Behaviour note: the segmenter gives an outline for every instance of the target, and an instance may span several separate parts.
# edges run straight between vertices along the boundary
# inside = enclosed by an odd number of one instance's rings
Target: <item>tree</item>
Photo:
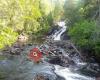
[[[49,29],[49,25],[47,21],[47,20],[46,16],[44,19],[44,16],[41,11],[40,5],[40,1],[42,0],[0,0],[0,26],[1,24],[0,28],[2,31],[0,33],[1,33],[0,36],[0,48],[2,48],[6,45],[10,45],[14,42],[16,41],[18,34],[20,34],[24,32],[25,33],[29,35],[32,35],[33,38],[33,35],[42,35],[48,31]],[[10,38],[6,38],[7,36],[11,36]],[[5,40],[9,41],[6,44]],[[9,32],[10,30],[11,32],[11,33]],[[14,40],[11,39],[13,38]]]
[[[69,27],[70,26],[71,26],[76,22],[81,21],[79,20],[83,19],[83,17],[80,11],[81,8],[82,10],[83,3],[79,1],[80,2],[76,2],[73,0],[66,0],[64,6],[64,17],[63,15],[64,19],[69,19],[70,23]]]

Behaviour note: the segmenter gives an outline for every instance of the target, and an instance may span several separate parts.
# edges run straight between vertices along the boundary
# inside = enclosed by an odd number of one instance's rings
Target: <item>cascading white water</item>
[[[63,20],[62,22],[58,22],[58,25],[60,29],[52,36],[54,40],[60,40],[61,39],[61,35],[66,31],[67,26],[65,26],[65,22]]]
[[[58,75],[66,79],[65,80],[95,80],[95,79],[81,74],[83,74],[75,73],[75,72],[71,71],[71,68],[70,67],[63,67],[58,65],[54,65],[55,68],[55,71],[54,72]],[[54,40],[61,40],[61,38],[60,38],[61,36],[66,30],[67,29],[67,26],[65,26],[65,22],[63,21],[62,22],[58,22],[58,25],[59,25],[60,29],[56,33],[54,33],[54,35],[52,36]],[[73,58],[75,60],[75,63],[76,63],[77,67],[80,67],[86,64],[84,64],[80,61],[80,59],[78,58],[78,56],[75,56],[75,58]],[[77,58],[77,59],[76,58]],[[81,63],[82,63],[82,64]],[[75,69],[74,70],[75,70]]]
[[[65,68],[58,65],[55,65],[55,73],[60,76],[65,78],[65,80],[94,80],[96,79],[86,76],[82,75],[78,73],[73,72],[72,73],[71,68]]]
[[[82,62],[81,61],[78,55],[75,55],[73,59],[71,56],[71,58],[75,63],[77,65],[72,65],[68,67],[64,67],[57,65],[51,64],[44,60],[47,59],[49,59],[44,57],[43,58],[43,63],[36,64],[32,61],[29,60],[27,54],[28,56],[28,54],[30,50],[31,49],[35,47],[39,47],[36,45],[32,45],[34,46],[26,46],[24,50],[24,51],[21,52],[21,55],[16,56],[12,55],[6,57],[8,58],[5,60],[0,60],[0,77],[1,77],[1,73],[2,73],[3,77],[1,78],[0,79],[4,80],[34,80],[35,75],[39,73],[44,75],[45,76],[49,78],[48,80],[58,80],[62,80],[62,77],[66,79],[64,80],[96,80],[92,77],[86,76],[78,72],[77,73],[77,69],[78,69],[83,66],[87,64]],[[58,24],[60,27],[60,29],[51,37],[55,40],[60,40],[61,35],[66,31],[67,27],[66,25],[65,27],[65,22],[61,21],[63,22],[58,22]],[[60,50],[63,54],[64,52],[64,56],[68,56],[70,55],[66,54],[66,51],[65,53],[61,47]],[[44,44],[46,48],[44,48],[48,50],[49,46],[47,44],[47,46]],[[57,75],[61,76],[59,77],[58,78],[60,79],[57,79]],[[3,78],[5,79],[2,79],[2,78]]]

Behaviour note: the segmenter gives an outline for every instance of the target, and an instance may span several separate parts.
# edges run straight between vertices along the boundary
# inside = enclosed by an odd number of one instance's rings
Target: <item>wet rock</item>
[[[47,61],[52,64],[56,64],[64,67],[68,67],[70,65],[74,65],[75,64],[73,60],[68,59],[67,57],[61,56],[56,56],[49,59],[51,60]]]
[[[18,40],[17,41],[22,43],[27,41],[28,40],[28,36],[23,33],[18,36]]]
[[[96,73],[100,71],[100,68],[98,64],[94,63],[89,63],[87,67],[87,69],[91,71]]]
[[[100,80],[100,71],[97,75],[96,73],[96,80]]]
[[[3,55],[2,51],[1,53],[0,51],[0,56]]]
[[[56,74],[56,78],[55,79],[49,76],[47,76],[43,74],[37,74],[34,78],[33,80],[66,80],[64,78],[57,75]]]
[[[58,25],[56,25],[54,26],[53,27],[48,33],[48,36],[54,34],[58,29]]]
[[[96,80],[100,80],[100,77],[97,77]]]
[[[65,80],[63,77],[57,76],[56,80]]]
[[[58,57],[54,57],[48,61],[50,62],[48,63],[56,64],[60,65],[62,62],[60,58]]]
[[[21,46],[23,45],[19,45],[21,44],[17,42],[13,44],[13,45],[9,47],[10,46],[6,46],[6,48],[0,52],[2,52],[2,54],[6,55],[10,54],[15,55],[20,55],[23,50],[24,50],[25,46],[26,45]]]
[[[49,79],[45,77],[45,76],[41,74],[37,74],[33,80],[49,80]]]
[[[25,45],[21,46],[20,47],[19,43],[14,44],[13,46],[11,46],[9,50],[10,54],[17,55],[21,54],[21,53],[24,49]]]
[[[19,48],[11,48],[10,53],[10,54],[15,55],[19,55],[20,54],[22,50]]]
[[[66,34],[68,33],[64,32],[61,37],[61,40],[70,40],[70,36]]]
[[[68,46],[69,49],[73,49],[73,47],[72,46]]]

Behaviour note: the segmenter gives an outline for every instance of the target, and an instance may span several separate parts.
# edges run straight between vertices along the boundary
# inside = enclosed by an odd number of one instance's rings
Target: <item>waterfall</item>
[[[85,76],[75,72],[72,72],[70,68],[65,68],[58,65],[55,65],[55,73],[60,76],[65,78],[65,80],[96,80],[92,78],[91,77]]]
[[[85,65],[87,64],[83,62],[81,62],[81,58],[80,60],[79,56],[76,55],[72,58],[71,59],[77,64],[72,66],[74,67],[72,67],[63,67],[58,65],[54,65],[55,69],[55,71],[54,72],[58,75],[62,77],[66,80],[95,80],[95,78],[93,77],[86,76],[77,72],[76,69],[77,71],[79,67],[80,68]],[[62,40],[61,39],[61,35],[66,31],[67,27],[66,25],[65,27],[65,22],[63,21],[59,22],[58,23],[59,28],[58,31],[55,32],[52,36],[53,40],[58,41]],[[68,56],[66,53],[65,54]],[[75,67],[73,66],[77,66]],[[73,70],[73,68],[74,68],[74,69]]]
[[[22,50],[21,55],[12,55],[8,54],[6,59],[4,60],[0,60],[0,73],[3,73],[1,74],[0,75],[0,80],[2,79],[3,80],[34,80],[34,79],[37,74],[42,74],[45,78],[49,78],[45,80],[95,80],[95,77],[87,74],[94,74],[90,72],[92,71],[90,70],[94,71],[92,70],[96,71],[97,68],[98,70],[98,65],[93,63],[91,64],[92,63],[83,62],[80,58],[80,57],[77,53],[73,54],[70,57],[70,52],[69,54],[66,50],[68,49],[65,47],[66,48],[62,47],[68,44],[61,41],[61,38],[62,34],[66,31],[67,27],[66,25],[65,27],[65,22],[64,21],[58,22],[59,29],[54,34],[50,35],[50,39],[46,40],[46,42],[40,46],[41,45],[29,45],[25,46],[23,52]],[[28,54],[32,48],[37,48],[35,47],[41,48],[43,47],[43,49],[41,49],[41,51],[46,52],[50,51],[52,52],[52,53],[49,53],[51,55],[50,57],[46,56],[46,53],[39,64],[34,63],[33,61],[29,60],[28,55]],[[68,66],[64,67],[58,63],[57,65],[57,60],[58,60],[57,58],[55,62],[54,60],[52,61],[56,63],[54,64],[49,62],[49,59],[52,59],[53,55],[52,57],[53,54],[51,54],[54,53],[55,53],[54,57],[58,57],[60,53],[61,54],[65,57],[67,56],[67,58],[64,58],[66,59],[61,58],[67,62],[68,59],[71,63],[71,60],[74,61],[75,64],[65,63],[64,65],[66,65],[68,64]],[[82,72],[80,69],[81,69],[84,68],[85,70],[84,75]],[[52,51],[54,52],[51,51],[53,50],[57,51],[56,52]],[[64,43],[62,44],[60,46],[60,43]],[[91,70],[91,66],[92,64],[92,68]],[[85,65],[89,64],[88,65],[88,66]],[[49,42],[50,40],[50,44]],[[63,63],[62,61],[61,63]]]
[[[56,32],[55,32],[53,36],[52,36],[54,40],[61,40],[61,36],[66,30],[67,26],[65,26],[65,22],[63,21],[61,22],[59,22],[57,23],[59,27],[59,30]]]

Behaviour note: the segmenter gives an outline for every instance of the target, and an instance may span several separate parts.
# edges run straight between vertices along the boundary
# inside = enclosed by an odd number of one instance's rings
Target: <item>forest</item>
[[[64,20],[68,21],[68,24],[67,24],[69,28],[68,32],[71,37],[71,38],[76,45],[83,50],[85,50],[89,52],[89,54],[92,54],[98,56],[96,57],[100,57],[100,18],[100,1],[98,0],[81,0],[77,1],[71,0],[66,0],[64,4],[64,1],[62,0],[27,0],[29,1],[21,0],[0,0],[0,47],[1,49],[8,45],[9,46],[10,46],[15,42],[16,42],[18,35],[21,35],[19,34],[24,33],[28,35],[33,37],[37,37],[45,35],[52,27],[53,23],[57,21]]]
[[[92,57],[96,60],[96,62],[100,63],[100,0],[0,0],[0,51],[2,51],[6,49],[7,47],[11,47],[17,42],[20,35],[24,35],[27,36],[28,40],[28,42],[34,42],[35,39],[40,39],[47,36],[51,29],[55,28],[54,24],[61,21],[65,21],[68,30],[64,33],[70,37],[70,40],[77,48],[83,55],[88,55],[89,58]],[[11,79],[14,80],[16,79]],[[2,58],[1,56],[0,58]]]

